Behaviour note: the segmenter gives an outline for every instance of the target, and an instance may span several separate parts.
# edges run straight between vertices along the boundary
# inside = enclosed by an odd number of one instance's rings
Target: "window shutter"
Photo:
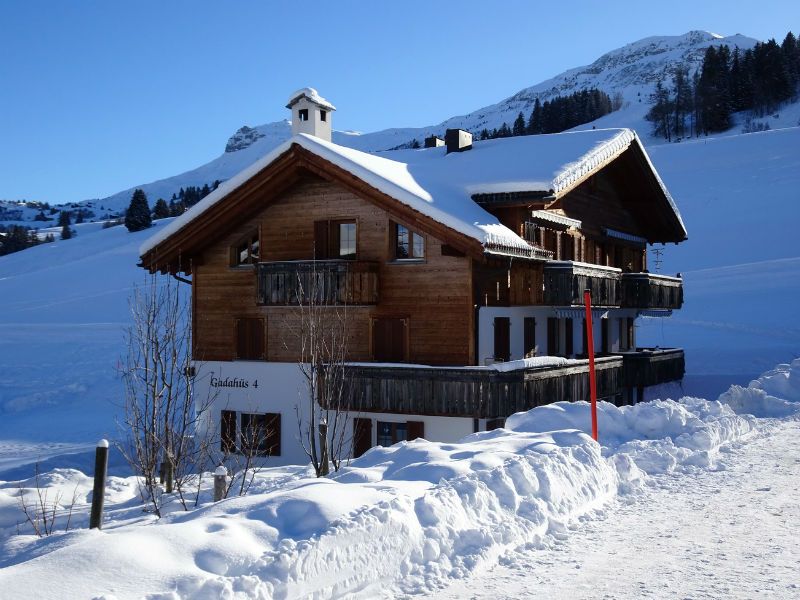
[[[330,258],[329,251],[330,247],[328,231],[329,227],[327,220],[314,222],[314,244],[315,258],[318,260],[324,260]]]
[[[565,356],[570,357],[573,353],[573,319],[568,317],[565,321]]]
[[[233,454],[236,450],[236,411],[224,410],[221,411],[220,428],[220,450],[225,454]]]
[[[236,320],[236,358],[242,360],[264,360],[266,356],[265,345],[264,320],[260,318],[241,318]]]
[[[407,421],[407,438],[409,441],[420,438],[424,438],[424,421]]]
[[[354,429],[353,444],[353,457],[358,458],[371,448],[372,442],[372,419],[366,418],[354,418],[353,425]]]
[[[502,361],[506,362],[510,360],[510,319],[507,317],[496,317],[494,320],[494,359],[498,361]]]

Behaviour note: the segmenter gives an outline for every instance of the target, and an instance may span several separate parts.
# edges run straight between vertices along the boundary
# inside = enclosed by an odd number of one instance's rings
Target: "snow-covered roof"
[[[296,144],[354,175],[374,188],[448,227],[481,242],[487,250],[498,249],[530,251],[530,245],[472,199],[475,194],[514,192],[537,192],[553,194],[564,191],[626,149],[637,137],[629,129],[607,129],[534,136],[524,136],[475,142],[471,151],[447,153],[444,147],[421,150],[403,150],[372,154],[345,147],[304,134],[294,136],[267,155],[226,182],[179,218],[144,243],[141,248],[142,255],[155,247],[258,173]]]
[[[315,88],[305,87],[296,91],[290,95],[286,108],[290,108],[300,99],[304,97],[322,107],[332,111],[336,110],[335,106],[325,99],[326,98],[321,97]]]

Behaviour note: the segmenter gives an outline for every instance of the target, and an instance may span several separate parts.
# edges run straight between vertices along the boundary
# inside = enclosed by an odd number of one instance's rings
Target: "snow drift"
[[[417,440],[388,447],[376,447],[329,479],[304,478],[297,469],[283,476],[271,471],[260,473],[257,493],[212,504],[205,489],[200,509],[174,513],[160,520],[130,516],[138,509],[130,479],[112,478],[109,521],[103,532],[80,530],[37,541],[33,536],[14,535],[6,519],[0,585],[14,597],[26,595],[25,581],[51,581],[40,590],[40,597],[140,597],[144,591],[154,592],[148,598],[213,598],[380,597],[436,589],[452,578],[461,578],[510,549],[539,547],[565,535],[578,520],[600,513],[617,495],[634,494],[654,476],[695,469],[715,469],[720,451],[754,434],[761,422],[753,415],[784,416],[800,406],[800,359],[771,370],[745,388],[734,386],[716,401],[687,397],[622,407],[599,403],[600,445],[590,439],[588,403],[555,403],[511,416],[504,429],[477,433],[451,444]],[[63,471],[47,480],[63,488],[71,473],[88,503],[87,480],[78,471]],[[30,481],[0,484],[1,507],[10,511],[12,497]]]

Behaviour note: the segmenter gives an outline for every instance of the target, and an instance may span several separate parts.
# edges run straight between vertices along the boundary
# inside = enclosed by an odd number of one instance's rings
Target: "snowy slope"
[[[670,319],[642,320],[638,343],[685,347],[688,357],[684,391],[713,397],[732,383],[746,384],[750,378],[770,365],[791,360],[800,352],[800,330],[788,316],[797,310],[794,299],[800,290],[800,254],[795,243],[800,183],[800,128],[661,146],[650,149],[655,163],[675,197],[690,232],[689,242],[666,248],[662,273],[685,273],[686,306]],[[59,443],[92,445],[100,436],[114,436],[114,419],[121,390],[115,368],[122,351],[122,327],[128,322],[127,299],[131,286],[145,276],[136,266],[139,245],[169,221],[164,220],[153,229],[131,235],[123,227],[101,230],[98,224],[77,225],[78,237],[0,258],[0,470],[66,451]],[[42,423],[59,423],[60,427],[42,427]],[[89,459],[76,456],[76,466]]]
[[[685,280],[686,305],[669,320],[644,319],[638,343],[684,346],[687,350],[688,384],[693,384],[695,374],[722,375],[716,388],[694,387],[691,391],[713,396],[734,381],[742,383],[776,362],[784,362],[800,355],[800,328],[791,316],[797,310],[800,287],[800,249],[797,244],[796,231],[800,211],[800,127],[649,147],[650,156],[678,203],[690,233],[688,242],[664,248],[663,273],[683,272]]]
[[[442,135],[447,128],[461,128],[476,132],[484,128],[492,129],[506,122],[510,125],[521,110],[527,118],[537,97],[543,101],[558,95],[567,95],[580,90],[596,87],[605,91],[611,96],[621,93],[624,101],[623,108],[600,119],[594,123],[599,128],[627,127],[635,129],[646,143],[653,142],[648,136],[650,126],[643,118],[648,109],[648,99],[656,80],[662,76],[668,77],[678,64],[687,64],[692,71],[700,64],[704,50],[710,45],[726,44],[744,49],[752,47],[757,40],[739,35],[721,37],[707,32],[692,31],[683,35],[646,38],[607,53],[590,65],[573,69],[521,91],[493,105],[481,108],[466,115],[452,117],[440,123],[420,128],[393,128],[370,133],[334,132],[333,139],[335,143],[364,151],[383,151],[433,134]],[[292,135],[289,121],[279,121],[235,132],[226,144],[227,151],[205,165],[172,177],[138,186],[143,189],[152,203],[159,198],[167,200],[182,187],[198,186],[228,179],[271,151]],[[134,187],[95,202],[95,206],[118,211],[127,207]],[[774,129],[782,121],[773,119],[770,124]],[[578,128],[592,128],[590,124]]]

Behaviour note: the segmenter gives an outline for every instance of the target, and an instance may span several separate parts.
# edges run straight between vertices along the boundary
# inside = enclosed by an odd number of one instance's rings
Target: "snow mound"
[[[719,401],[730,406],[737,414],[750,414],[760,418],[769,417],[780,418],[800,413],[800,359],[794,359],[791,364],[780,364],[774,369],[765,373],[745,387],[733,385],[719,397]]]

